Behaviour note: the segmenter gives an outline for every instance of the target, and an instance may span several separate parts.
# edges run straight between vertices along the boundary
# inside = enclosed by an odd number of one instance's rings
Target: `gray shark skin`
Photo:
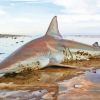
[[[30,67],[34,69],[40,69],[46,67],[50,65],[57,65],[59,66],[62,62],[66,60],[68,61],[81,60],[81,59],[88,60],[92,57],[96,57],[99,58],[100,54],[100,48],[94,46],[88,45],[74,41],[63,39],[60,33],[59,32],[58,27],[57,18],[58,17],[54,16],[45,35],[44,36],[33,40],[29,42],[14,52],[8,57],[3,61],[0,64],[0,73],[4,73],[12,71],[16,71],[24,67]],[[71,67],[70,65],[66,65],[66,67]]]

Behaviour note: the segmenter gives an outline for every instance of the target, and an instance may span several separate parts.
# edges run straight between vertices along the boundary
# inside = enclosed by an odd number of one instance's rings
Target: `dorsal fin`
[[[57,16],[54,16],[50,24],[46,33],[46,35],[51,36],[57,38],[62,38],[62,37],[59,32],[57,19]]]

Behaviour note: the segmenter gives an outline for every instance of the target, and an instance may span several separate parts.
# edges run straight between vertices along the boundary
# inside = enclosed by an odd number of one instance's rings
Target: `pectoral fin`
[[[92,68],[87,68],[83,67],[81,68],[78,66],[74,66],[62,64],[52,64],[48,66],[55,66],[67,68],[75,69],[79,70],[88,71],[92,70]]]

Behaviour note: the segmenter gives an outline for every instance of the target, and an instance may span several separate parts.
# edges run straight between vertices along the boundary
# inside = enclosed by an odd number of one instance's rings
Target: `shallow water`
[[[100,84],[100,69],[97,69],[95,73],[94,71],[94,73],[90,71],[86,71],[85,75],[86,79],[94,83]]]

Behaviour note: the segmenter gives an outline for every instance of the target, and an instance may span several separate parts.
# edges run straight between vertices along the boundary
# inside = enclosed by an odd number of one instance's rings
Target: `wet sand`
[[[19,95],[22,94],[19,99],[17,100],[33,100],[28,98],[36,98],[35,100],[65,100],[65,98],[67,98],[66,100],[84,100],[85,97],[87,100],[90,98],[91,98],[91,100],[98,100],[100,99],[99,94],[98,92],[91,92],[88,90],[100,88],[99,82],[97,83],[90,81],[96,79],[96,77],[93,78],[95,79],[92,79],[90,78],[94,76],[99,74],[100,72],[96,73],[89,71],[88,70],[89,75],[87,74],[82,74],[84,73],[88,73],[81,70],[65,68],[57,67],[58,66],[53,66],[51,67],[35,71],[30,69],[26,69],[20,73],[15,73],[9,74],[9,73],[5,75],[6,76],[0,78],[0,100],[7,100],[7,98],[11,100],[16,100],[14,99],[18,97],[19,97],[18,94]],[[96,69],[100,69],[100,59],[92,59],[89,61],[71,62],[63,63],[66,64],[70,64],[76,66],[89,68],[87,67],[93,67]],[[94,75],[92,76],[91,77],[91,72]],[[5,94],[9,95],[8,94],[10,95],[8,96],[3,95]],[[25,94],[28,97],[24,97]],[[47,98],[48,96],[52,99]],[[96,76],[100,78],[100,74],[99,76]],[[45,91],[46,92],[41,92],[41,91]],[[18,96],[14,95],[17,94],[17,95]],[[78,99],[75,98],[79,97],[78,98]],[[73,94],[73,99],[72,97]],[[25,98],[27,99],[22,99]],[[47,99],[43,99],[44,98],[45,98]],[[4,94],[2,93],[4,92]],[[16,93],[14,94],[12,93]],[[96,95],[96,99],[95,98]],[[11,98],[15,98],[13,99]],[[81,74],[83,75],[80,75]],[[97,79],[98,81],[98,78]],[[36,96],[37,95],[39,96]]]
[[[61,82],[61,84],[64,88],[66,87],[68,91],[66,92],[62,91],[59,93],[58,100],[65,100],[64,98],[66,98],[66,100],[89,100],[89,99],[92,100],[100,100],[100,94],[99,96],[100,92],[100,69],[96,70],[96,73],[94,73],[89,71],[85,72],[86,73],[77,77],[75,77],[71,79],[66,82]]]
[[[13,82],[15,84],[19,85],[23,85],[23,87],[19,87],[22,89],[26,89],[25,88],[24,86],[28,86],[29,87],[25,87],[28,88],[32,86],[34,88],[40,87],[44,87],[49,86],[49,83],[52,87],[53,84],[56,84],[56,82],[61,81],[65,79],[69,79],[75,76],[80,74],[82,71],[80,71],[76,72],[78,71],[74,69],[64,68],[58,68],[54,67],[56,68],[48,68],[41,70],[35,71],[27,69],[26,68],[23,72],[16,74],[17,73],[7,74],[5,76],[0,78],[0,83],[4,82],[5,83]],[[20,89],[17,87],[13,89],[15,89],[16,91],[17,88]]]

